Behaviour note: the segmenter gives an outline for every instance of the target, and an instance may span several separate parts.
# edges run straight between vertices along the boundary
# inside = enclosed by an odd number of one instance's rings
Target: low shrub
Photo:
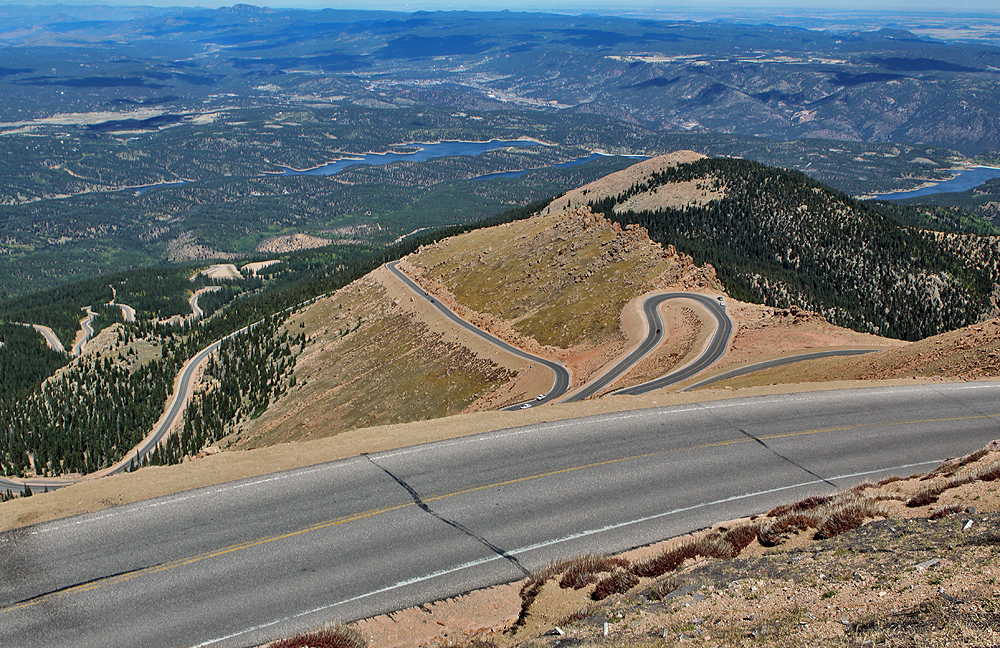
[[[773,518],[777,518],[787,513],[808,511],[831,502],[833,498],[832,496],[824,495],[822,496],[811,496],[792,504],[781,505],[768,511],[767,516]]]
[[[310,633],[299,635],[273,643],[270,648],[366,648],[367,643],[360,633],[353,629],[345,626],[335,626]]]
[[[599,581],[590,597],[597,602],[611,595],[623,593],[636,586],[639,582],[639,578],[631,572],[623,569],[617,569],[610,574]]]
[[[616,568],[627,568],[631,565],[628,560],[620,557],[594,554],[586,554],[573,559],[565,570],[559,584],[563,588],[580,589],[599,580],[597,574],[604,572],[609,572]]]

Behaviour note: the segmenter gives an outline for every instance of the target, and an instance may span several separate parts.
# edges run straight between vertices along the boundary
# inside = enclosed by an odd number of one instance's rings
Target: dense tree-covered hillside
[[[918,210],[856,200],[798,173],[737,159],[706,159],[656,173],[617,194],[590,206],[624,224],[637,223],[647,228],[653,239],[676,246],[699,261],[713,263],[732,296],[783,307],[794,305],[823,313],[831,322],[861,331],[914,340],[973,323],[991,313],[994,278],[940,242],[934,234],[917,225],[954,228],[955,222],[938,223]],[[695,180],[725,191],[725,197],[702,205],[637,212],[614,209],[636,194],[652,192],[664,184]]]

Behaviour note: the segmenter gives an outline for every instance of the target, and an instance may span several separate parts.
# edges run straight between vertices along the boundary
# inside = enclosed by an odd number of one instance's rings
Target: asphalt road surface
[[[214,292],[222,289],[222,286],[207,286],[196,291],[189,300],[189,305],[192,311],[193,317],[196,321],[200,319],[204,316],[203,310],[198,306],[198,302],[200,295],[206,292]]]
[[[49,348],[61,353],[65,353],[65,349],[61,342],[52,329],[46,326],[34,324],[30,325],[25,326],[32,326],[37,331],[43,335]]]
[[[710,366],[722,356],[727,349],[729,337],[732,331],[732,322],[719,301],[708,296],[694,293],[677,292],[654,295],[644,300],[642,304],[642,310],[647,322],[647,335],[641,344],[632,352],[599,378],[593,381],[583,389],[568,397],[562,402],[573,402],[583,400],[597,393],[615,380],[657,347],[663,338],[663,324],[658,309],[661,304],[672,299],[688,299],[702,304],[716,318],[717,326],[711,343],[698,358],[688,366],[697,366],[700,371]],[[688,377],[671,378],[684,372],[675,372],[639,387],[656,384],[645,391],[662,388]],[[644,391],[623,390],[617,393],[638,394]]]
[[[0,534],[0,645],[33,648],[251,646],[333,620],[349,621],[519,578],[553,559],[590,551],[619,551],[859,481],[927,470],[945,458],[970,452],[1000,436],[1000,383],[961,383],[861,389],[727,400],[553,422],[370,455],[202,489]]]
[[[431,296],[397,268],[397,262],[390,262],[385,266],[415,293],[426,300],[451,321],[462,328],[515,355],[546,367],[553,372],[553,386],[546,394],[546,402],[558,397],[567,391],[570,381],[569,372],[565,367],[557,363],[521,350],[463,320],[446,306]]]

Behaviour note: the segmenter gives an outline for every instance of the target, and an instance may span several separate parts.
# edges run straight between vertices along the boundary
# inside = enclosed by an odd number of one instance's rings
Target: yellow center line
[[[414,506],[417,502],[411,501],[386,507],[348,515],[322,522],[291,532],[236,544],[213,551],[175,560],[124,574],[79,585],[32,599],[0,610],[6,612],[30,607],[46,601],[60,598],[74,594],[92,591],[108,585],[118,584],[141,576],[154,574],[243,550],[302,535],[334,526],[369,518]],[[716,442],[624,457],[551,471],[431,496],[423,499],[424,503],[439,501],[457,496],[476,492],[584,470],[652,457],[749,442],[749,437],[739,437]],[[861,429],[995,418],[1000,414],[987,414],[974,416],[913,420],[884,423],[874,423],[815,429],[756,437],[763,440],[776,439]]]

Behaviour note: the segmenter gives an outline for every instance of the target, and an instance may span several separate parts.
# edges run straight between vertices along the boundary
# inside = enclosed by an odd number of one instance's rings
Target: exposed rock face
[[[195,242],[194,232],[185,232],[169,242],[166,249],[168,261],[177,262],[196,260],[237,258],[239,254],[222,252]]]
[[[331,244],[332,240],[300,233],[290,235],[273,237],[265,240],[256,246],[255,252],[268,254],[289,252],[293,251],[323,247]]]

